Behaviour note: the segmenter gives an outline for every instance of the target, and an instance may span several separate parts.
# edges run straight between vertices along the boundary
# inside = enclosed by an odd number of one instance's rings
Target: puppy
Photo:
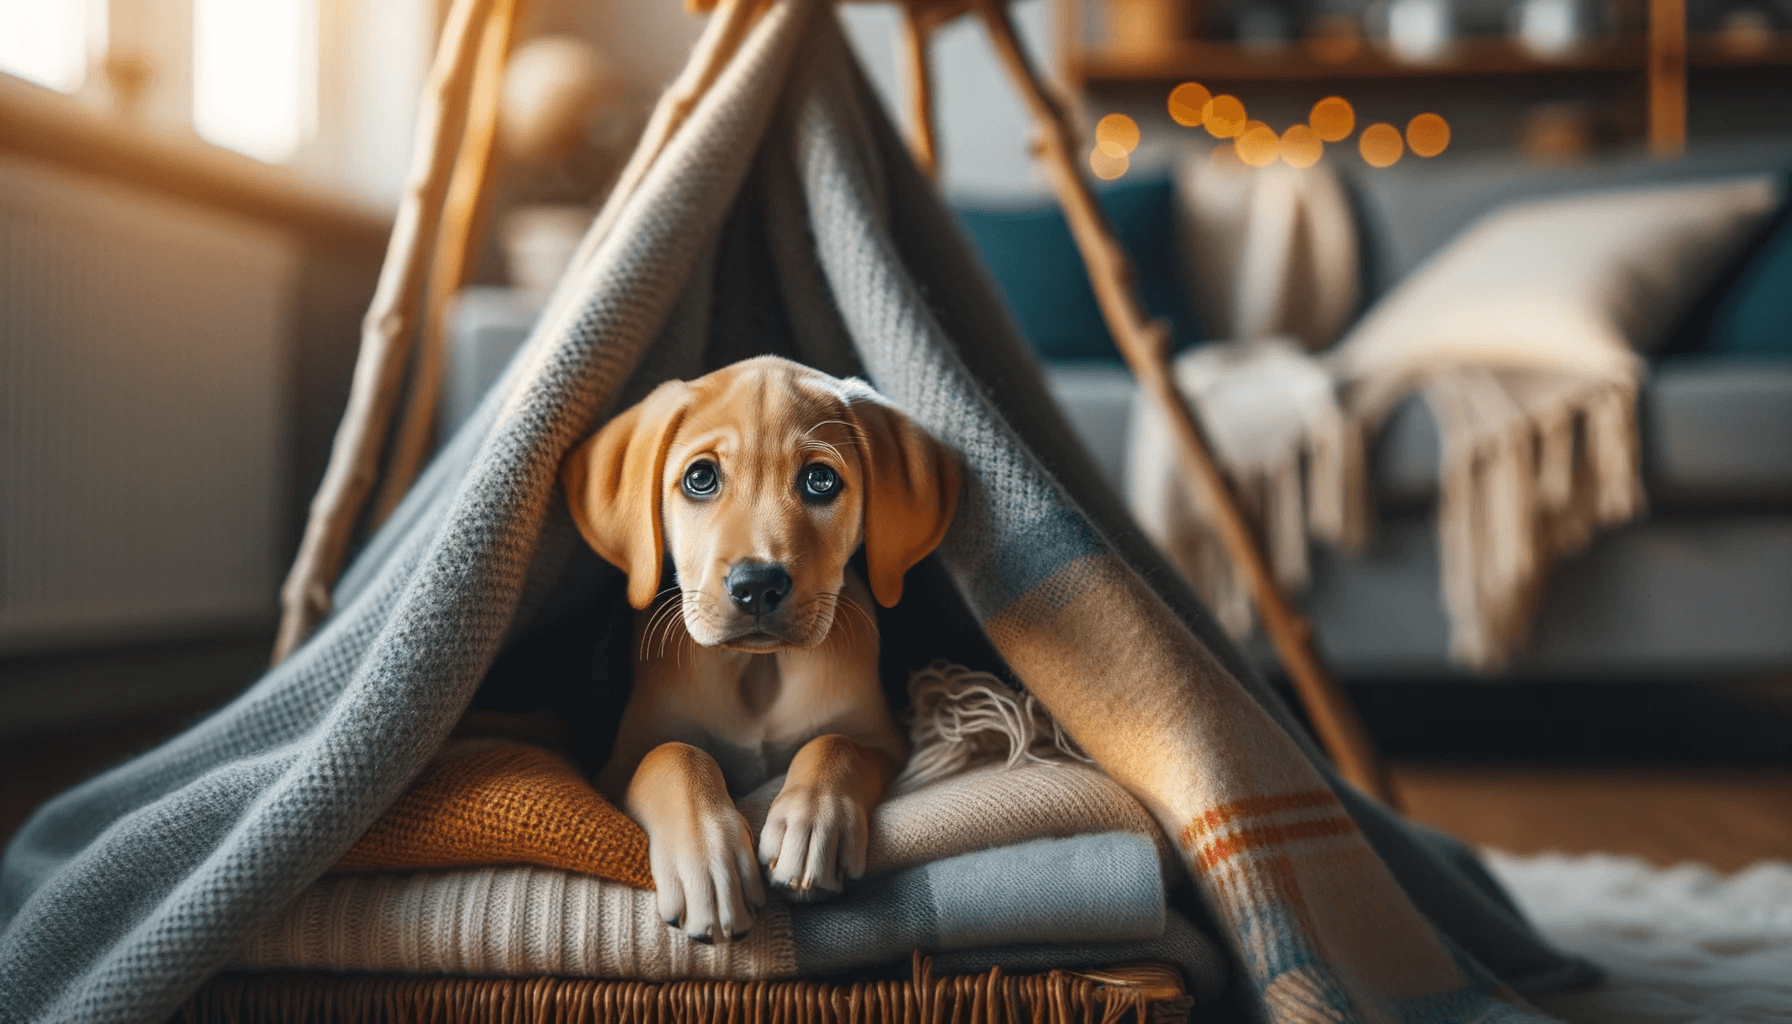
[[[692,381],[664,383],[574,451],[562,471],[574,521],[593,550],[628,574],[628,598],[636,613],[634,683],[615,746],[597,785],[646,830],[661,917],[699,942],[725,941],[746,932],[766,899],[754,842],[732,798],[784,773],[756,848],[773,884],[799,900],[831,895],[865,868],[868,816],[908,753],[878,684],[878,636],[870,599],[891,607],[901,596],[904,573],[939,544],[953,515],[962,475],[956,456],[860,381],[835,378],[778,357],[747,360]],[[870,592],[847,561],[863,545]],[[661,591],[662,563],[670,559],[674,584]]]

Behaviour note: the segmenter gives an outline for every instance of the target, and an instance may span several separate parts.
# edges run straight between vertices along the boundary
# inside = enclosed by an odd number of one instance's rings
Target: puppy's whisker
[[[668,603],[669,613],[659,618],[655,625],[655,633],[659,639],[659,653],[663,657],[667,641],[674,631],[684,627],[684,608],[686,593],[681,591],[676,600]]]
[[[855,441],[861,443],[865,440],[865,433],[859,424],[845,419],[830,419],[817,422],[807,429],[800,436],[806,439],[812,433],[823,426],[836,425],[845,428]]]
[[[681,595],[680,606],[680,614],[673,616],[669,616],[661,620],[656,631],[658,642],[657,656],[663,658],[669,641],[673,634],[683,624],[683,603]]]
[[[675,634],[682,634],[678,639],[678,644],[674,647],[673,652],[678,664],[682,665],[683,644],[687,640],[695,644],[682,613],[666,627],[662,636],[660,652],[663,658],[667,644],[672,642]],[[679,604],[682,611],[687,598],[700,614],[704,609],[701,590],[681,591]]]
[[[669,621],[681,617],[683,598],[682,592],[678,592],[673,596],[668,598],[652,611],[646,625],[643,629],[637,658],[645,660],[654,635],[658,631]],[[661,594],[673,593],[677,588],[669,588]]]
[[[855,619],[862,622],[874,637],[877,633],[876,623],[869,612],[856,601],[848,597],[843,596],[836,604],[836,614],[838,618],[838,608],[843,605],[849,613],[843,620],[851,624]]]
[[[845,458],[836,446],[829,443],[815,440],[808,440],[801,445],[799,450],[806,453],[819,453],[828,455],[844,463]]]

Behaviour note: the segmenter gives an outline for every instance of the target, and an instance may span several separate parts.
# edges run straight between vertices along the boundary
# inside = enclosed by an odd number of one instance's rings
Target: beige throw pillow
[[[1347,382],[1429,372],[1448,363],[1498,368],[1540,368],[1630,380],[1642,370],[1631,350],[1647,351],[1658,343],[1670,323],[1778,199],[1773,179],[1761,177],[1724,182],[1618,191],[1524,203],[1496,211],[1471,227],[1383,300],[1346,336],[1333,357],[1334,370]]]

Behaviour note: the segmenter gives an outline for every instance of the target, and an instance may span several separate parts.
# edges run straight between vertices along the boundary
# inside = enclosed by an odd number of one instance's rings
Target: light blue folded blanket
[[[874,881],[832,903],[793,906],[790,917],[798,969],[802,975],[821,974],[907,957],[914,948],[930,952],[1040,943],[1098,943],[1156,939],[1165,935],[1165,893],[1156,847],[1149,839],[1128,833],[1104,833],[1060,839],[1047,839],[957,856],[904,870]]]

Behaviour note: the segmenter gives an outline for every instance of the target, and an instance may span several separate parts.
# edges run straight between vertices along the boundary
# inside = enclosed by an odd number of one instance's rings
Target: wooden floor
[[[1408,815],[1476,843],[1516,853],[1562,852],[1567,853],[1611,852],[1635,855],[1662,866],[1695,860],[1729,872],[1763,859],[1792,860],[1792,771],[1764,769],[1605,768],[1406,764],[1394,769]]]

